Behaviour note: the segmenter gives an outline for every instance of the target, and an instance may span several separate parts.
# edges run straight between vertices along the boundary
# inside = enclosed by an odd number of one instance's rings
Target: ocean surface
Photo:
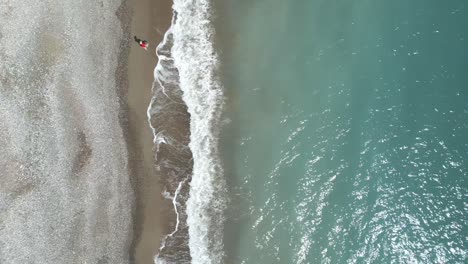
[[[468,263],[468,61],[467,46],[468,7],[466,1],[404,0],[308,1],[231,1],[220,4],[216,21],[219,38],[224,87],[226,96],[225,118],[231,122],[223,127],[221,149],[230,202],[227,210],[224,237],[226,263]]]
[[[176,0],[173,25],[167,36],[171,47],[165,49],[167,68],[157,67],[155,76],[179,88],[156,90],[182,91],[182,95],[165,97],[181,98],[190,114],[190,132],[184,135],[193,156],[192,179],[179,176],[178,183],[187,184],[185,199],[168,194],[183,217],[171,236],[181,232],[181,242],[185,238],[186,258],[176,263],[372,263],[466,263],[468,256],[468,110],[467,39],[468,13],[466,1],[404,0],[284,1],[280,0],[211,2]],[[157,147],[167,145],[162,130],[156,130]]]

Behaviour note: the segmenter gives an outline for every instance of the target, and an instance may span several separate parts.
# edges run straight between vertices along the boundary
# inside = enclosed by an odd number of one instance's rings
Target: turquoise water
[[[466,2],[461,0],[443,1],[382,1],[331,1],[303,0],[236,1],[230,0],[219,6],[218,28],[227,102],[225,118],[230,121],[223,131],[223,160],[231,202],[227,214],[224,243],[227,263],[466,263],[468,252],[468,87],[466,42],[468,21]]]

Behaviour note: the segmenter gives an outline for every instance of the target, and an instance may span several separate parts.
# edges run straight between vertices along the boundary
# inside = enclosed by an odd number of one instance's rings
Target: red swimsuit
[[[148,43],[144,41],[140,41],[139,44],[140,46],[146,50],[148,47]]]

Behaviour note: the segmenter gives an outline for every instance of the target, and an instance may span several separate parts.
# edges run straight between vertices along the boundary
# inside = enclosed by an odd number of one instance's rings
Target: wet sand
[[[168,219],[171,215],[170,208],[170,201],[164,200],[161,194],[160,177],[154,168],[153,139],[152,132],[148,124],[146,111],[151,99],[151,89],[154,78],[153,73],[157,60],[155,49],[163,37],[164,33],[169,26],[172,15],[171,10],[172,1],[168,0],[129,0],[128,7],[132,12],[131,23],[129,29],[129,49],[127,69],[128,77],[128,89],[126,97],[127,103],[127,140],[129,148],[132,183],[136,198],[136,205],[134,214],[134,235],[130,253],[131,262],[141,264],[153,263],[153,257],[157,253],[162,238],[168,228]],[[147,51],[143,50],[133,39],[134,34],[140,38],[148,40],[150,45]]]

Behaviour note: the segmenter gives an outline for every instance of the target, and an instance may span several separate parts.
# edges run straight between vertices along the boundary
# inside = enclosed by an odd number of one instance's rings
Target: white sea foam
[[[175,0],[173,7],[178,16],[172,27],[174,38],[174,45],[172,51],[175,64],[179,72],[180,86],[183,91],[183,97],[191,117],[190,127],[191,131],[191,141],[189,145],[193,155],[194,165],[189,198],[187,204],[187,209],[189,232],[189,246],[193,263],[223,263],[223,212],[225,208],[225,181],[218,153],[218,141],[220,117],[223,106],[223,89],[215,74],[218,67],[218,58],[214,49],[213,42],[214,29],[211,20],[211,6],[208,0],[189,1],[185,0]]]
[[[187,106],[190,117],[190,142],[189,146],[192,152],[194,164],[189,196],[187,203],[187,222],[189,230],[189,244],[192,263],[223,263],[223,212],[226,206],[225,195],[225,181],[218,153],[218,141],[220,117],[223,106],[223,88],[215,75],[218,65],[218,59],[213,46],[213,40],[214,30],[211,23],[210,4],[207,0],[192,1],[188,0],[175,0],[173,7],[175,13],[171,27],[166,34],[161,47],[168,43],[168,38],[172,38],[172,48],[168,54],[158,48],[158,56],[160,60],[155,69],[155,78],[159,83],[162,90],[166,89],[165,84],[177,84],[183,92],[182,97]],[[174,207],[177,214],[177,190],[173,198]],[[156,255],[155,262],[160,263],[166,263],[164,259],[158,259]],[[153,109],[151,103],[148,113],[150,119]],[[153,130],[155,142],[160,134]],[[175,233],[178,227],[178,218],[176,228],[169,236]],[[175,70],[166,66],[176,66]]]
[[[163,90],[163,94],[168,95],[164,92],[166,88],[164,84],[166,82],[171,82],[174,78],[171,69],[167,69],[163,66],[166,61],[172,61],[172,57],[164,54],[164,49],[169,43],[169,37],[172,35],[171,28],[169,28],[164,35],[163,40],[157,46],[155,51],[158,58],[158,62],[154,70],[154,77],[155,81],[159,84],[159,87]],[[147,115],[148,123],[152,131],[153,137],[153,143],[156,144],[156,154],[159,149],[159,144],[163,143],[167,143],[164,137],[163,131],[158,132],[152,123],[152,116],[157,110],[155,112],[155,102],[157,98],[154,90],[155,86],[153,84],[152,91],[153,96],[147,109]],[[175,21],[173,17],[172,22]]]
[[[177,199],[184,185],[189,178],[190,177],[186,177],[183,181],[179,182],[178,186],[175,192],[173,197],[171,197],[170,193],[166,192],[163,193],[164,198],[169,199],[171,200],[176,214],[176,224],[173,231],[169,234],[164,237],[162,241],[159,250],[160,253],[166,246],[166,241],[176,233],[179,231],[180,221],[179,203]],[[168,263],[165,259],[161,258],[158,253],[154,258],[154,263],[159,264],[163,264]]]

